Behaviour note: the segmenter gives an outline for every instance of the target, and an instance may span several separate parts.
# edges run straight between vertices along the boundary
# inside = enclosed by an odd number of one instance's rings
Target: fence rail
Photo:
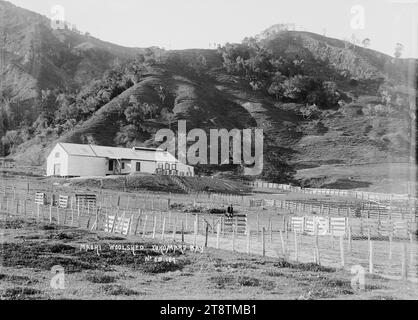
[[[381,201],[404,200],[412,200],[417,201],[417,198],[411,196],[407,194],[389,194],[368,192],[364,191],[350,190],[334,189],[312,188],[306,188],[294,186],[283,184],[272,183],[260,181],[256,181],[248,183],[248,185],[254,188],[275,189],[309,194],[320,195],[326,195],[342,197],[350,197],[358,199],[367,200]]]
[[[311,214],[323,216],[335,216],[371,218],[381,220],[385,219],[394,220],[408,220],[416,224],[418,214],[415,209],[415,206],[406,207],[398,206],[399,205],[391,206],[392,205],[385,206],[370,204],[364,204],[360,205],[354,204],[349,204],[332,206],[327,202],[321,202],[309,203],[309,201],[297,200],[281,200],[253,199],[249,201],[250,205],[250,208],[265,207],[273,208],[279,211],[287,211],[295,214],[302,215]]]

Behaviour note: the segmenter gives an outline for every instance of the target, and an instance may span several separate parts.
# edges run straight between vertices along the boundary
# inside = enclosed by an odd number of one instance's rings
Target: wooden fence
[[[368,192],[364,191],[350,190],[335,189],[315,188],[305,188],[283,184],[272,183],[259,181],[249,183],[249,186],[256,188],[271,189],[275,189],[294,192],[317,195],[325,195],[343,197],[350,197],[358,199],[367,200],[380,201],[403,200],[412,200],[416,201],[417,199],[407,194],[389,194]]]
[[[99,202],[94,207],[78,205],[73,200],[68,207],[62,208],[58,205],[35,203],[35,194],[31,200],[23,200],[0,196],[0,212],[6,222],[11,216],[43,222],[89,229],[93,231],[114,233],[136,238],[148,237],[162,241],[169,241],[187,243],[203,247],[212,247],[220,249],[272,257],[280,257],[288,260],[302,262],[312,262],[327,266],[339,268],[349,268],[354,265],[362,265],[372,273],[393,278],[416,281],[418,277],[417,258],[418,247],[416,239],[410,232],[408,240],[398,236],[396,228],[401,228],[394,222],[392,232],[387,233],[387,238],[375,239],[367,219],[363,220],[363,225],[354,225],[360,219],[316,217],[309,216],[284,218],[282,223],[274,223],[270,220],[268,226],[261,225],[257,217],[257,228],[251,228],[248,217],[241,217],[246,223],[245,232],[237,231],[238,223],[230,229],[222,215],[205,215],[166,210],[119,209],[111,207],[105,207]],[[353,228],[365,229],[365,237],[354,236]],[[382,230],[388,226],[382,221]]]
[[[407,220],[417,223],[417,213],[414,206],[409,207],[395,206],[383,206],[371,204],[367,205],[363,204],[359,206],[355,204],[349,204],[333,206],[326,202],[310,203],[306,201],[296,200],[266,200],[261,199],[257,200],[253,199],[250,202],[250,208],[265,207],[269,207],[283,212],[284,211],[294,214],[300,215],[313,214],[323,216],[335,216],[372,218],[380,220],[386,219],[393,220]]]

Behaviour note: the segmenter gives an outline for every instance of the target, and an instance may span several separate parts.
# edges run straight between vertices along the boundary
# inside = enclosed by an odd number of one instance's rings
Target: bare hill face
[[[0,44],[4,60],[0,69],[3,88],[10,99],[23,100],[38,97],[38,89],[57,88],[63,89],[70,88],[77,88],[100,76],[118,60],[132,59],[141,49],[126,48],[96,39],[86,34],[82,34],[76,30],[64,29],[53,29],[48,18],[24,9],[15,6],[8,2],[0,1],[0,31],[1,39]]]
[[[160,127],[176,129],[178,119],[186,119],[189,130],[196,128],[260,128],[264,130],[265,178],[276,181],[291,180],[295,169],[314,167],[323,164],[348,164],[402,161],[410,161],[414,113],[410,108],[415,89],[412,83],[415,79],[416,61],[396,59],[369,49],[353,46],[341,41],[306,32],[291,31],[271,33],[258,39],[248,38],[240,44],[229,44],[217,50],[156,51],[124,48],[66,30],[52,30],[45,18],[0,1],[0,7],[14,17],[7,20],[9,36],[24,41],[7,41],[7,67],[2,76],[2,84],[14,91],[8,93],[25,108],[23,101],[43,89],[60,87],[61,91],[43,92],[38,109],[39,117],[25,125],[5,128],[3,119],[3,135],[14,129],[18,137],[13,136],[4,143],[5,151],[20,161],[41,164],[45,162],[45,154],[57,140],[78,143],[93,143],[112,146],[155,145],[154,135]],[[202,169],[213,173],[223,168]],[[27,54],[32,45],[36,54]]]

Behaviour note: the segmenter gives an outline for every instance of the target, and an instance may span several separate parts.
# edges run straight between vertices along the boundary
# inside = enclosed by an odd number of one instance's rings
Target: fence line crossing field
[[[106,190],[76,190],[56,186],[51,188],[39,187],[28,182],[27,184],[4,184],[0,190],[0,212],[5,220],[12,216],[68,226],[73,226],[96,231],[102,231],[140,238],[149,238],[178,243],[186,243],[200,246],[284,259],[295,262],[312,263],[349,270],[355,266],[360,266],[370,273],[394,279],[418,282],[418,245],[415,213],[407,208],[394,207],[399,212],[406,210],[403,215],[387,214],[393,209],[385,207],[376,215],[364,214],[372,208],[371,203],[361,203],[361,210],[346,204],[339,209],[331,210],[339,204],[333,204],[327,199],[328,208],[323,202],[319,205],[300,201],[273,200],[269,199],[257,199],[251,195],[201,194],[169,194],[145,192],[135,193],[125,193]],[[231,203],[234,207],[235,215],[231,218],[226,216],[222,210]]]

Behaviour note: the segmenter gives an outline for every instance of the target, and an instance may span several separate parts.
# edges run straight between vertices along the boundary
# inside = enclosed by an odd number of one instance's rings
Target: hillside
[[[240,44],[228,44],[217,50],[185,50],[173,51],[129,49],[110,44],[69,30],[52,30],[43,17],[0,1],[0,8],[8,13],[6,24],[10,34],[16,38],[24,36],[24,41],[6,41],[7,68],[1,75],[2,83],[12,97],[7,109],[3,100],[3,135],[12,130],[16,131],[15,141],[9,139],[4,151],[20,162],[33,165],[43,165],[46,153],[56,141],[122,146],[140,145],[155,146],[154,135],[159,128],[176,128],[178,119],[186,119],[188,130],[195,128],[260,128],[264,130],[265,179],[289,181],[297,169],[312,168],[320,165],[401,162],[410,162],[414,112],[410,107],[415,93],[416,61],[393,58],[378,52],[308,32],[288,31],[267,34],[254,38],[247,38]],[[26,125],[4,126],[6,110],[13,115],[14,110],[39,115],[38,119],[26,119]],[[234,170],[238,175],[241,168],[226,166],[199,168],[205,173]],[[38,113],[26,108],[25,101],[36,95],[40,101]],[[27,60],[29,48],[38,41],[40,45],[35,58]],[[42,89],[57,89],[61,91],[45,93],[40,99],[35,93]]]
[[[86,83],[100,76],[108,69],[118,61],[131,59],[144,50],[133,48],[126,48],[99,40],[87,34],[82,34],[75,29],[52,29],[50,20],[46,17],[18,7],[6,1],[0,1],[0,29],[3,61],[0,69],[3,86],[8,98],[14,101],[20,101],[38,97],[38,90],[56,88],[64,89],[69,88],[79,88]]]

